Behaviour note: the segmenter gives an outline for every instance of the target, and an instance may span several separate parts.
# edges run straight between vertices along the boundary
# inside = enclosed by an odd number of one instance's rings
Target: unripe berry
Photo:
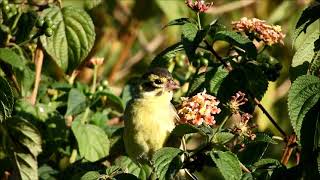
[[[46,36],[51,37],[53,34],[53,30],[50,28],[46,28],[45,33]]]

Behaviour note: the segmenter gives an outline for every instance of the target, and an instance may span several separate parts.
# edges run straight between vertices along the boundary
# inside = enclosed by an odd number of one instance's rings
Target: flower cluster
[[[213,5],[212,1],[211,3],[205,3],[205,1],[203,0],[196,0],[194,3],[193,0],[186,0],[185,2],[189,8],[191,8],[193,11],[198,12],[206,12],[209,8],[213,6]]]
[[[252,130],[255,127],[248,124],[249,121],[252,117],[253,116],[248,113],[245,113],[241,115],[241,118],[239,122],[235,123],[235,125],[232,130],[233,133],[237,134],[241,137],[248,137],[252,140],[254,140],[256,137]]]
[[[281,26],[277,25],[276,26],[267,24],[266,21],[255,18],[251,19],[244,17],[239,21],[236,21],[232,22],[233,28],[233,30],[240,32],[244,32],[246,35],[251,36],[253,35],[258,41],[262,41],[266,44],[270,46],[274,44],[279,43],[283,44],[283,40],[285,36],[285,34],[283,34],[281,30]]]
[[[182,104],[178,110],[178,114],[182,123],[189,123],[195,125],[200,125],[204,123],[208,125],[212,125],[216,123],[215,122],[214,115],[221,113],[221,109],[217,107],[220,102],[214,96],[207,94],[206,95],[206,91],[204,91],[190,98],[186,97],[181,100],[183,100]]]
[[[95,66],[95,65],[99,66],[103,64],[104,60],[103,56],[102,58],[98,57],[94,57],[89,60],[89,64]]]
[[[240,91],[239,91],[233,96],[231,96],[231,101],[229,103],[229,107],[232,113],[238,113],[240,109],[239,106],[240,106],[246,103],[248,100],[249,99],[245,98],[245,93],[244,93]]]

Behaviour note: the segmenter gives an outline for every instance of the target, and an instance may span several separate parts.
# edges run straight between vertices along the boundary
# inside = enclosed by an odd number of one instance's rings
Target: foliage
[[[123,128],[122,116],[128,101],[136,96],[138,83],[129,72],[130,81],[119,89],[114,86],[112,71],[116,71],[118,66],[125,66],[129,64],[114,65],[115,46],[109,46],[99,29],[100,22],[93,18],[95,10],[102,10],[112,15],[111,22],[120,17],[118,26],[125,27],[124,47],[129,46],[131,29],[120,23],[128,23],[135,28],[135,20],[145,21],[153,15],[140,13],[144,3],[158,11],[168,12],[162,1],[136,3],[133,7],[133,19],[121,20],[125,13],[117,15],[118,2],[114,0],[106,2],[100,1],[86,1],[86,8],[62,6],[61,1],[15,1],[1,0],[0,5],[1,10],[0,41],[0,179],[20,179],[24,180],[51,179],[81,179],[85,180],[102,179],[171,179],[183,174],[194,178],[209,168],[217,179],[282,179],[288,176],[300,179],[318,179],[320,172],[320,100],[320,28],[309,28],[319,24],[320,1],[313,2],[304,10],[296,24],[294,36],[296,51],[292,59],[290,74],[292,84],[287,97],[288,111],[294,134],[288,137],[260,102],[265,95],[271,82],[281,79],[280,75],[283,63],[271,55],[273,50],[284,48],[280,46],[270,46],[263,41],[264,36],[258,36],[259,32],[240,33],[223,25],[219,18],[207,25],[201,21],[205,8],[197,11],[194,5],[192,10],[196,12],[188,17],[183,16],[172,19],[163,27],[155,27],[166,32],[177,26],[181,32],[174,31],[181,39],[155,55],[149,67],[163,67],[168,69],[181,86],[175,94],[172,102],[178,110],[181,105],[182,97],[195,97],[206,94],[216,98],[218,108],[211,125],[204,123],[178,123],[169,136],[169,140],[182,142],[184,148],[164,147],[155,151],[148,165],[138,163],[128,157],[123,146],[122,132]],[[283,137],[278,137],[269,132],[259,132],[251,119],[257,107],[261,109],[276,126]],[[276,147],[283,143],[286,147],[281,159],[268,153],[272,146]],[[301,161],[296,165],[286,166],[293,150],[297,153],[301,153]],[[104,62],[101,55],[111,49],[109,62]],[[149,48],[144,46],[142,54],[148,54]],[[125,55],[120,55],[118,60],[125,59]],[[108,74],[110,82],[103,79]],[[99,40],[103,44],[99,52]],[[297,41],[303,36],[302,43]],[[112,41],[113,34],[108,36]],[[134,50],[140,49],[132,45]]]

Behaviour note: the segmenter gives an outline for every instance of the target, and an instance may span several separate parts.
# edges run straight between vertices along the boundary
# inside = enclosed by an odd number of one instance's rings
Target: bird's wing
[[[175,124],[178,124],[180,121],[180,117],[179,117],[175,108],[171,103],[170,108],[171,110],[174,115],[174,120]]]

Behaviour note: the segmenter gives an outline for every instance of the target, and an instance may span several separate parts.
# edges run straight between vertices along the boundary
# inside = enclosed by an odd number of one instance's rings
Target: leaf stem
[[[95,64],[94,66],[93,73],[93,80],[91,89],[91,93],[94,93],[96,90],[97,77],[98,69],[98,65]]]
[[[38,39],[37,47],[35,51],[35,67],[36,75],[34,84],[34,88],[31,96],[29,100],[32,105],[35,105],[36,101],[36,99],[40,82],[41,78],[41,73],[44,56],[44,53],[43,53],[41,44],[39,40]]]
[[[201,13],[197,12],[197,18],[199,30],[203,29],[202,28],[201,25],[200,14]]]
[[[249,95],[254,99],[254,103],[258,106],[267,117],[270,121],[276,128],[284,137],[287,137],[286,133],[282,129],[273,118],[270,114],[264,107],[260,102],[253,94],[249,89],[248,91]],[[226,69],[230,72],[233,70],[232,66],[228,65],[223,59],[213,48],[206,39],[204,41],[207,47],[206,48],[221,62]]]

